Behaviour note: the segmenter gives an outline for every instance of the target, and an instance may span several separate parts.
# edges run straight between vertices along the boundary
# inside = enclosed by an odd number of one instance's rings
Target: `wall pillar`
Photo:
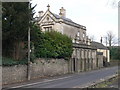
[[[68,62],[68,73],[71,73],[72,71],[72,58],[70,58],[70,60]]]
[[[86,71],[86,50],[84,50],[84,71]]]
[[[94,53],[95,59],[95,69],[97,69],[97,51],[95,49]]]
[[[90,51],[88,49],[88,70],[90,70],[90,65],[89,54]]]
[[[91,50],[91,68],[93,71],[93,50]]]
[[[82,71],[82,50],[80,48],[80,71]]]
[[[91,70],[91,62],[92,64],[91,59],[91,50],[89,50],[89,70]]]
[[[89,50],[87,50],[87,70],[89,70]]]
[[[81,58],[82,62],[82,71],[84,71],[84,50],[82,48],[82,60]]]
[[[77,49],[77,59],[78,57],[77,62],[77,72],[80,72],[80,49]]]

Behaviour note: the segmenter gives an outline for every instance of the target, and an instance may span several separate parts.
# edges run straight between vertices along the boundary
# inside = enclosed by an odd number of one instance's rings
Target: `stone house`
[[[110,62],[110,50],[101,43],[97,42],[92,42],[92,44],[91,42],[92,46],[96,47],[97,51],[98,52],[103,54],[103,60],[101,61],[106,62]]]
[[[93,45],[97,48],[97,52],[102,52],[103,54],[104,59],[105,58],[107,62],[110,62],[110,53],[109,49],[102,44],[103,43],[96,42],[92,42],[92,46]]]
[[[47,31],[51,31],[54,30],[66,35],[72,38],[73,44],[73,53],[71,59],[69,63],[69,71],[72,72],[76,72],[74,71],[78,72],[83,71],[94,69],[95,69],[99,66],[100,67],[102,67],[102,64],[100,65],[96,63],[102,62],[103,53],[98,53],[98,52],[97,48],[93,45],[90,43],[92,43],[91,38],[90,40],[86,34],[86,27],[82,25],[78,24],[74,22],[70,19],[66,17],[66,10],[62,7],[60,10],[60,11],[59,15],[55,14],[50,11],[50,7],[48,4],[47,8],[48,8],[46,12],[44,13],[43,11],[39,11],[39,16],[35,18],[36,22],[40,27],[43,32]],[[97,58],[99,55],[99,62],[97,62]]]

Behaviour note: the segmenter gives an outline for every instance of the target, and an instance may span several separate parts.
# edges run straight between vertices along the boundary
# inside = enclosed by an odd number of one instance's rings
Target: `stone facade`
[[[33,79],[43,77],[57,75],[64,74],[68,73],[68,61],[66,61],[63,59],[55,59],[49,60],[41,59],[37,59],[35,63],[31,63],[30,68],[30,73],[31,71],[30,78]],[[16,65],[14,66],[6,66],[2,67],[2,83],[3,85],[6,84],[14,83],[19,82],[26,81],[27,79],[27,65]]]
[[[65,34],[73,39],[73,53],[71,59],[68,61],[66,61],[62,59],[58,59],[46,60],[42,59],[36,60],[36,62],[31,64],[30,67],[30,73],[31,71],[30,78],[32,79],[47,76],[51,76],[61,74],[71,73],[78,72],[86,71],[95,69],[103,67],[103,53],[100,53],[100,51],[96,46],[92,45],[92,41],[86,35],[86,27],[82,25],[80,25],[74,22],[70,19],[66,18],[66,10],[62,7],[60,10],[60,11],[59,15],[54,14],[50,11],[50,7],[48,4],[48,9],[44,14],[43,11],[41,11],[39,13],[39,17],[36,17],[36,24],[38,24],[41,28],[43,32],[47,31],[51,31],[53,30],[63,33],[61,34]],[[17,65],[15,66],[3,67],[2,70],[2,83],[5,84],[14,83],[23,81],[27,80],[27,65]]]
[[[72,72],[77,72],[90,70],[98,68],[98,66],[101,67],[103,66],[98,64],[100,62],[103,62],[102,57],[102,55],[98,55],[97,57],[97,48],[90,44],[92,43],[91,38],[90,40],[86,34],[86,27],[82,25],[76,23],[71,20],[72,19],[66,18],[66,10],[62,7],[60,10],[60,11],[59,15],[55,14],[50,11],[50,7],[48,4],[47,8],[48,7],[47,11],[44,14],[43,11],[39,11],[43,13],[39,13],[39,17],[36,17],[36,22],[41,28],[43,32],[47,31],[51,31],[53,30],[63,33],[61,34],[66,34],[68,36],[72,38],[73,44],[73,52],[69,65],[70,65],[69,70]],[[99,62],[97,62],[97,60],[98,58],[100,60],[98,60]]]
[[[7,67],[2,67],[2,84],[7,84],[19,82],[27,80],[27,66],[25,65],[17,65],[13,66],[7,66],[9,67],[5,66]]]
[[[79,44],[81,40],[81,43],[85,43],[88,44],[87,41],[91,40],[87,38],[89,37],[86,36],[86,27],[78,24],[74,22],[70,19],[66,18],[64,15],[60,16],[62,15],[57,15],[51,12],[50,9],[50,8],[43,14],[42,14],[44,16],[41,16],[41,14],[38,16],[40,17],[36,17],[37,24],[40,26],[43,32],[46,31],[50,31],[54,30],[63,33],[61,34],[65,34],[73,39],[73,42],[76,40]],[[63,9],[63,8],[64,7],[60,8]]]
[[[110,62],[110,50],[101,43],[95,42],[90,43],[92,44],[92,46],[96,47],[97,51],[98,52],[99,52],[103,53],[103,57],[106,62]]]
[[[97,64],[96,64],[98,68],[99,68],[103,67],[103,53],[101,52],[96,53],[98,54],[97,57]]]
[[[100,49],[98,47],[97,51],[99,52],[102,52],[104,57],[105,57],[107,62],[110,62],[110,51],[107,49]]]

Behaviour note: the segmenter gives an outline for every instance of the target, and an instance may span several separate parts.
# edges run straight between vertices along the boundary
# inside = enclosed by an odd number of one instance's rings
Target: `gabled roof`
[[[92,41],[91,46],[95,47],[97,49],[103,49],[108,50],[108,48],[101,43],[96,42]]]
[[[55,17],[56,19],[60,19],[60,18],[67,21],[74,22],[70,19],[65,17],[60,17],[59,15],[52,13]]]
[[[75,26],[76,27],[81,28],[85,30],[86,30],[86,27],[82,25],[78,24],[74,22],[70,19],[65,17],[62,17],[56,14],[55,14],[48,10],[56,19],[62,19],[64,23]],[[37,20],[34,20],[37,22],[41,20],[42,18],[43,17],[38,17]],[[46,10],[46,12],[47,12],[47,11]],[[44,13],[44,15],[45,15],[45,14]]]
[[[78,24],[74,22],[70,19],[65,17],[62,17],[58,15],[51,12],[53,15],[53,17],[54,15],[56,19],[62,19],[65,23],[78,27],[83,29],[86,30],[86,27],[82,25]]]

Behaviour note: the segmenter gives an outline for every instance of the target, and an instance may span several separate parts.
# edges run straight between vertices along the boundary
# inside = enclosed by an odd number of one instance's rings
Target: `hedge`
[[[2,57],[2,66],[7,66],[20,65],[18,64],[23,65],[27,65],[27,59],[21,60],[17,60],[10,58]]]
[[[50,31],[52,32],[39,33],[38,36],[39,37],[35,42],[34,40],[35,50],[35,56],[38,58],[60,58],[69,59],[71,57],[73,49],[72,48],[72,42],[71,38],[70,38],[66,35],[64,35],[60,33],[55,31]]]

